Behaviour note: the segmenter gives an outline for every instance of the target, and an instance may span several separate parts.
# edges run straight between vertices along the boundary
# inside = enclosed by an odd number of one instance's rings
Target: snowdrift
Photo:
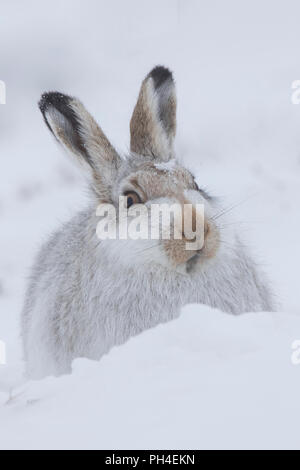
[[[177,448],[181,449],[248,448],[300,448],[299,435],[300,411],[300,365],[296,365],[297,353],[291,348],[294,341],[300,338],[300,316],[281,313],[249,314],[233,317],[200,305],[186,306],[178,320],[145,332],[122,346],[115,348],[98,363],[81,358],[74,362],[72,375],[18,385],[18,371],[0,368],[0,448],[27,449],[124,449]],[[8,390],[15,382],[17,386],[8,395]]]

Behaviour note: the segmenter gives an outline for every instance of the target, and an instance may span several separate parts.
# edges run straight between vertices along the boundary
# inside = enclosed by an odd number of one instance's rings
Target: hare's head
[[[93,118],[77,99],[55,92],[44,94],[40,102],[40,107],[47,125],[58,141],[75,156],[78,162],[86,168],[93,191],[99,204],[111,204],[116,210],[117,217],[116,226],[120,227],[120,205],[125,204],[129,210],[138,209],[142,205],[148,209],[149,229],[158,222],[159,228],[159,237],[155,238],[150,229],[147,237],[123,237],[117,236],[117,240],[105,241],[108,250],[126,263],[141,264],[153,263],[166,266],[171,269],[178,269],[188,273],[200,268],[206,259],[215,257],[219,244],[219,234],[212,217],[212,199],[198,187],[192,174],[176,161],[173,145],[176,132],[176,98],[174,81],[171,72],[163,67],[156,67],[147,76],[143,82],[130,124],[131,142],[129,155],[125,158],[121,158]],[[181,213],[171,210],[169,220],[169,236],[162,236],[165,232],[160,212],[157,222],[153,218],[161,206],[182,208]],[[157,210],[152,212],[154,205]]]

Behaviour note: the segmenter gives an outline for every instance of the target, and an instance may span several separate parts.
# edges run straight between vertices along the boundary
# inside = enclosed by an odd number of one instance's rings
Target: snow
[[[54,0],[49,4],[28,0],[16,8],[12,2],[1,5],[0,28],[1,66],[0,79],[6,83],[7,103],[0,106],[0,337],[6,344],[7,366],[0,365],[0,448],[299,448],[299,391],[300,365],[292,362],[300,337],[299,243],[300,227],[299,209],[300,183],[300,106],[292,104],[292,83],[299,79],[298,50],[300,5],[296,0],[259,2],[159,0],[145,1]],[[19,322],[24,292],[32,260],[41,242],[61,223],[86,204],[87,196],[81,176],[59,150],[43,123],[36,104],[43,91],[57,90],[78,96],[95,116],[115,146],[126,152],[129,140],[128,125],[141,80],[157,64],[164,64],[174,71],[178,96],[178,134],[176,142],[176,154],[195,172],[199,186],[220,197],[226,207],[237,205],[232,211],[233,222],[270,278],[282,313],[249,314],[234,318],[203,306],[187,306],[179,320],[147,332],[111,352],[97,364],[80,358],[75,362],[73,375],[58,379],[48,378],[38,383],[24,382]]]
[[[33,448],[84,449],[103,448],[107,449],[222,448],[298,448],[300,412],[299,392],[300,380],[299,367],[292,364],[292,342],[300,326],[300,316],[277,313],[249,314],[238,317],[232,317],[204,306],[192,305],[185,308],[178,320],[158,327],[130,340],[127,344],[114,349],[98,363],[84,359],[75,360],[72,375],[24,384],[13,391],[9,404],[5,404],[9,395],[0,392],[1,419],[0,436],[1,448]]]
[[[155,164],[156,169],[167,172],[172,172],[176,167],[177,163],[175,159],[171,159],[171,160],[167,162],[163,162]]]

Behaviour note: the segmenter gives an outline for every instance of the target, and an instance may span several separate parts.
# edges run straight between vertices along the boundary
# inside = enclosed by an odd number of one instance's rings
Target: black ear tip
[[[59,92],[47,92],[42,95],[40,100],[38,104],[41,111],[44,114],[51,105],[59,110],[61,110],[69,105],[72,98]]]
[[[172,73],[169,69],[163,66],[155,66],[149,74],[148,77],[150,77],[153,79],[155,88],[156,89],[163,85],[165,82],[170,81],[174,84],[174,81]]]

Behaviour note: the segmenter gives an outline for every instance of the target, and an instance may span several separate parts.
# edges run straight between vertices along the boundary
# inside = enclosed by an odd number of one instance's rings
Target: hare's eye
[[[135,204],[137,204],[141,203],[141,200],[138,194],[134,192],[127,192],[123,195],[127,198],[127,209],[128,209]]]

